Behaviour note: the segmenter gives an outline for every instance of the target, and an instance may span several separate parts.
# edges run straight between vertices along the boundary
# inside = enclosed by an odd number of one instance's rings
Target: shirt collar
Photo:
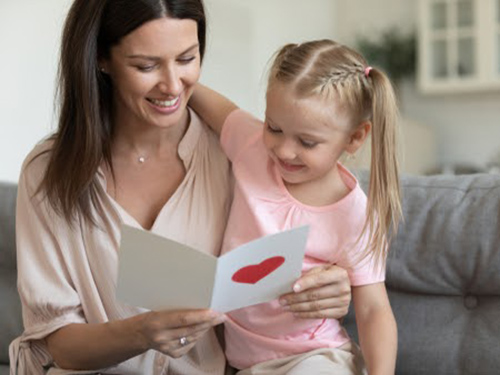
[[[179,144],[178,149],[178,154],[183,162],[186,169],[187,170],[191,162],[202,131],[203,124],[201,120],[197,114],[193,110],[188,107],[190,121],[187,129],[184,135]]]

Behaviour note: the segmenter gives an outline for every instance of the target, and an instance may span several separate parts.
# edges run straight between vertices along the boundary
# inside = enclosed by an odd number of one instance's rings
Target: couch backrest
[[[388,262],[386,283],[391,303],[398,325],[399,340],[397,370],[397,375],[490,375],[499,372],[500,358],[498,346],[500,342],[500,175],[479,175],[418,177],[406,176],[402,179],[403,204],[405,220],[391,246]],[[345,323],[350,334],[356,337],[352,307]]]
[[[0,364],[8,364],[8,346],[11,341],[22,332],[21,307],[16,284],[17,280],[16,263],[15,234],[15,209],[17,190],[16,185],[2,182],[0,182]]]

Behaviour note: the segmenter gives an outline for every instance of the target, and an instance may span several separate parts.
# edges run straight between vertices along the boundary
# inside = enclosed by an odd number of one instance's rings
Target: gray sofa
[[[391,303],[398,323],[399,341],[397,375],[492,375],[500,373],[500,175],[478,175],[464,176],[402,177],[405,221],[393,243],[388,263],[387,280]],[[0,375],[8,374],[8,345],[12,338],[20,333],[22,328],[19,299],[16,291],[14,229],[14,216],[16,188],[12,185],[0,183]],[[352,309],[344,322],[352,336],[357,337]]]
[[[15,208],[17,189],[15,185],[0,182],[0,375],[5,375],[9,374],[9,366],[8,347],[10,342],[22,332],[21,307],[16,285],[15,231]]]
[[[489,375],[500,374],[500,175],[477,174],[460,176],[404,177],[402,183],[405,222],[401,227],[390,249],[386,281],[392,308],[398,324],[399,339],[397,365],[397,375]],[[346,327],[352,336],[356,336],[353,311],[345,319]]]

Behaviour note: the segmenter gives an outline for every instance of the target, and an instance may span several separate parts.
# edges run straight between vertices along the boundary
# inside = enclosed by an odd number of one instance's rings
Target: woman
[[[224,320],[223,315],[208,310],[186,311],[146,311],[122,304],[115,299],[120,229],[122,223],[145,229],[218,255],[228,209],[230,176],[228,162],[219,147],[217,139],[186,105],[198,80],[205,44],[205,17],[201,0],[76,0],[71,7],[66,23],[62,42],[59,91],[61,102],[58,132],[47,141],[35,147],[25,161],[19,183],[17,222],[18,276],[25,328],[23,335],[12,343],[10,350],[12,373],[27,374],[74,373],[63,369],[82,370],[86,373],[139,374],[224,374],[225,358],[212,328]],[[346,272],[333,267],[314,270],[297,281],[302,292],[282,298],[302,317],[340,317],[347,311],[350,295]]]

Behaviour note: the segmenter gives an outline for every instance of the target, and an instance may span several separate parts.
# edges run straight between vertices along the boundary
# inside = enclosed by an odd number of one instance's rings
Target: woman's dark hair
[[[203,59],[206,37],[206,19],[202,0],[75,0],[69,11],[63,31],[58,77],[59,120],[58,129],[52,137],[53,143],[47,168],[39,190],[44,191],[52,207],[71,223],[78,213],[95,224],[95,219],[91,214],[91,207],[96,205],[98,187],[96,177],[97,170],[103,160],[112,168],[110,147],[113,133],[112,118],[112,89],[110,79],[98,70],[98,59],[109,57],[111,47],[118,44],[122,38],[149,21],[165,17],[180,19],[191,19],[197,22],[200,54]]]

